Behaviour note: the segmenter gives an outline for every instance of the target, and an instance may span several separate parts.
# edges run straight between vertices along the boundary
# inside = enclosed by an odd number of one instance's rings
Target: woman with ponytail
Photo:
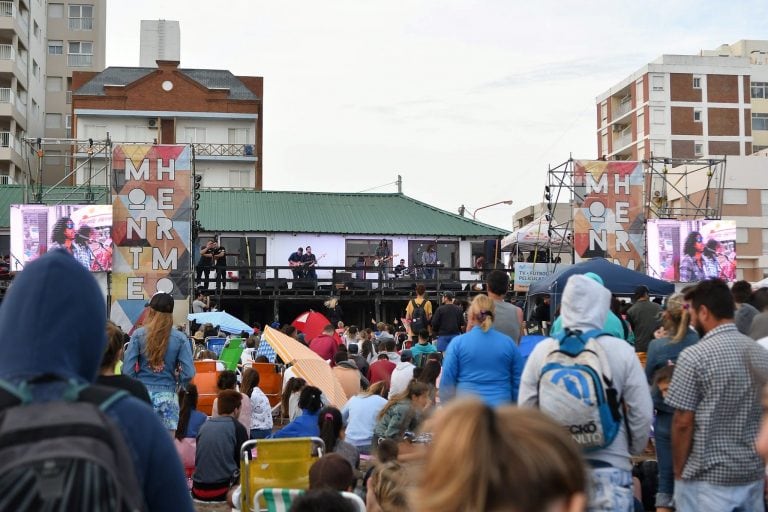
[[[185,335],[173,327],[174,299],[170,294],[159,292],[152,297],[149,303],[149,309],[144,326],[135,331],[126,350],[122,372],[141,381],[147,388],[154,409],[167,429],[174,435],[179,421],[179,404],[177,394],[177,387],[186,388],[195,373],[190,345]]]
[[[299,398],[298,405],[301,410],[301,414],[280,430],[272,434],[269,438],[317,437],[319,435],[318,419],[320,410],[323,406],[322,399],[322,392],[319,388],[307,385],[302,389]]]
[[[689,313],[682,294],[677,293],[668,297],[662,317],[662,328],[669,336],[652,340],[649,344],[645,369],[649,384],[653,385],[651,392],[656,412],[654,427],[654,433],[659,471],[659,482],[656,500],[656,510],[661,512],[674,510],[673,501],[674,481],[671,446],[671,427],[674,409],[666,405],[659,386],[653,384],[657,373],[664,368],[675,363],[680,353],[697,342],[699,337],[689,324],[690,320]]]
[[[581,453],[565,430],[536,410],[505,406],[494,409],[476,399],[465,398],[456,400],[432,417],[427,428],[433,433],[432,441],[413,501],[418,512],[453,512],[520,511],[576,512],[584,510],[586,503],[586,465]]]
[[[345,458],[355,469],[359,468],[360,457],[357,448],[344,440],[342,414],[336,407],[328,406],[320,410],[318,417],[318,425],[320,432],[319,437],[324,441],[325,447],[325,453],[337,453]]]
[[[494,301],[485,295],[476,295],[469,308],[467,332],[453,339],[444,356],[439,396],[442,404],[459,394],[476,396],[491,406],[509,403],[516,403],[521,374],[523,369],[523,360],[515,343],[512,339],[493,328],[495,308]]]
[[[381,439],[389,439],[397,441],[402,441],[404,432],[414,432],[420,424],[425,410],[431,405],[429,397],[430,386],[424,383],[412,380],[406,390],[391,397],[378,414],[376,426],[374,426],[372,448],[374,453]]]

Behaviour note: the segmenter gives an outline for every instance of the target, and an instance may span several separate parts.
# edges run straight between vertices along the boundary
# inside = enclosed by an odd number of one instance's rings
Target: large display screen
[[[696,282],[710,278],[719,278],[729,282],[736,281],[736,222],[728,220],[694,220],[686,221],[659,219],[649,219],[647,223],[647,274],[657,278],[677,282]]]
[[[11,205],[10,214],[11,240],[11,271],[21,271],[26,264],[34,260],[46,252],[58,248],[62,248],[68,251],[88,270],[96,272],[110,271],[112,267],[112,205],[59,205],[53,206],[33,204],[34,205]]]

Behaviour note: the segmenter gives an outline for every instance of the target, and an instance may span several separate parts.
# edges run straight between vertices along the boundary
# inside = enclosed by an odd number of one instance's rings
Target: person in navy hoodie
[[[46,380],[30,386],[34,401],[46,401],[58,398],[71,379],[83,384],[94,383],[106,345],[106,310],[104,296],[94,278],[69,254],[62,250],[53,250],[28,265],[14,281],[0,307],[0,329],[5,335],[0,341],[0,378],[17,386],[43,375],[55,376],[63,380]],[[132,453],[135,472],[144,496],[147,511],[194,511],[181,464],[172,440],[151,407],[137,398],[125,396],[107,407],[106,414],[118,427]]]
[[[302,412],[298,417],[280,430],[272,434],[270,438],[318,437],[320,433],[318,422],[319,411],[323,407],[321,390],[313,386],[305,386],[302,390],[299,399],[298,405]]]

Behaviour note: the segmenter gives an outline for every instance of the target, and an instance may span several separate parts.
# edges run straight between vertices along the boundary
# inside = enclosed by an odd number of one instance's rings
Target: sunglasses
[[[701,237],[697,237],[696,240],[696,242],[700,243],[703,242],[703,238]]]
[[[75,226],[76,225],[72,222],[67,222],[66,224],[66,228],[71,229],[73,229]]]

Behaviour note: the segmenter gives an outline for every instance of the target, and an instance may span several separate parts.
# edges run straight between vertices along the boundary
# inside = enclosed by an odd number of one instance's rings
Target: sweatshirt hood
[[[611,297],[610,291],[593,279],[584,275],[577,274],[571,276],[566,283],[562,298],[561,314],[563,328],[585,331],[603,328],[609,309]]]
[[[94,277],[70,255],[62,250],[53,250],[27,265],[14,280],[0,307],[0,331],[4,334],[0,342],[0,378],[16,381],[44,374],[54,374],[64,378],[91,382],[95,380],[106,344],[106,309],[104,297]]]

